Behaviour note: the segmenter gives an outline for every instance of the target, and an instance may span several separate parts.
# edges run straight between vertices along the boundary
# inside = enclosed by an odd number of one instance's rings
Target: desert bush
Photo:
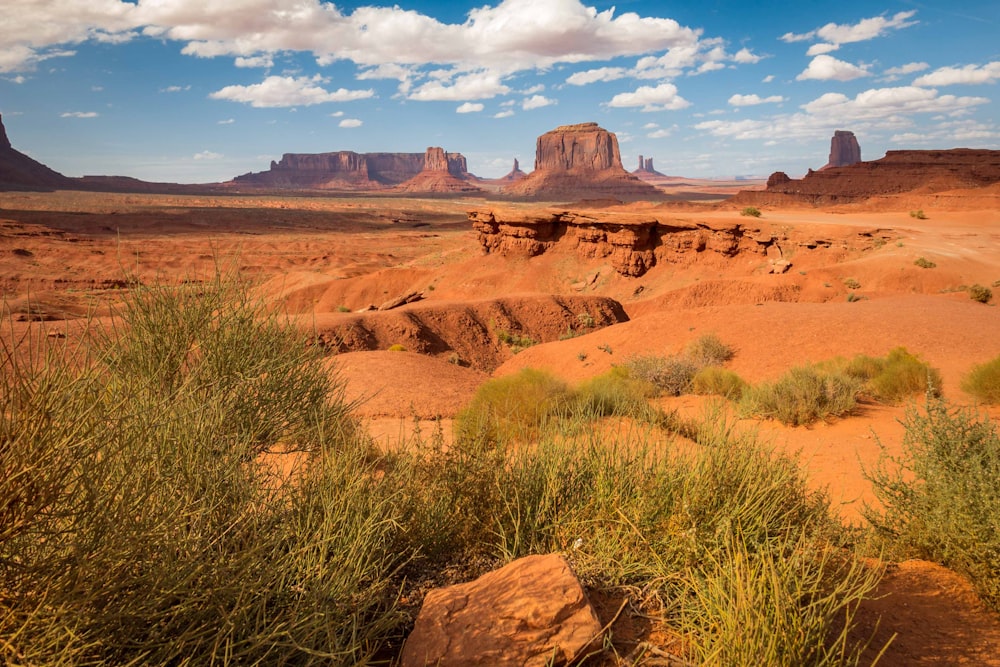
[[[700,366],[720,366],[733,358],[735,352],[732,347],[722,342],[716,334],[711,333],[703,335],[692,341],[685,347],[684,355]]]
[[[616,367],[608,372],[586,381],[573,392],[573,409],[576,414],[592,418],[608,416],[633,417],[640,419],[651,419],[653,410],[647,400],[657,393],[657,388],[647,381],[631,377],[625,368]]]
[[[398,343],[388,346],[387,350],[391,352],[405,352],[407,348],[403,345]]]
[[[336,661],[356,663],[368,660],[380,640],[398,626],[391,575],[405,556],[388,547],[398,527],[392,493],[378,492],[370,450],[351,423],[337,383],[300,333],[252,300],[246,287],[218,280],[195,287],[141,289],[128,294],[117,324],[92,338],[86,359],[54,355],[41,365],[21,363],[17,351],[6,349],[0,379],[0,576],[0,664],[182,664]],[[295,471],[293,484],[264,462],[276,449],[306,451],[310,464]]]
[[[516,354],[529,347],[536,345],[538,342],[529,336],[510,332],[503,329],[496,331],[497,338],[499,342],[508,346],[512,353]]]
[[[853,278],[846,278],[843,282],[846,287],[853,290],[861,288],[861,283],[857,279]]]
[[[795,367],[777,381],[753,386],[744,391],[740,404],[743,414],[776,419],[790,425],[804,425],[833,416],[840,416],[851,412],[856,406],[856,396],[862,384],[845,373],[824,371],[814,366]]]
[[[699,367],[698,364],[685,356],[672,356],[668,357],[651,355],[630,356],[623,365],[631,377],[647,382],[658,388],[661,392],[670,395],[680,395],[689,391],[691,387],[691,382]]]
[[[989,288],[978,284],[974,284],[967,289],[970,298],[975,301],[985,304],[989,302],[992,298],[992,290]]]
[[[928,218],[922,209],[918,210],[910,211],[910,216],[916,219],[924,220]]]
[[[864,515],[897,557],[918,557],[939,562],[968,576],[984,600],[994,609],[1000,609],[1000,440],[994,423],[967,410],[951,410],[941,401],[930,401],[924,411],[910,409],[904,421],[905,429],[902,454],[896,458],[883,449],[881,459],[873,470],[865,471],[882,508],[867,507]]]
[[[974,366],[967,375],[963,378],[961,386],[962,390],[974,396],[985,403],[992,404],[1000,404],[1000,356],[979,365]]]
[[[740,211],[740,215],[750,217],[761,217],[762,213],[759,209],[755,207],[750,206],[744,208]]]
[[[888,403],[897,403],[915,395],[921,394],[934,397],[940,396],[942,383],[940,372],[903,347],[896,347],[884,357],[874,357],[860,354],[850,359],[837,358],[820,364],[821,368],[833,372],[842,372],[864,383],[863,391],[876,400]]]
[[[549,373],[528,368],[516,374],[490,380],[479,387],[470,404],[456,416],[455,425],[456,438],[467,440],[481,440],[491,443],[524,442],[536,438],[544,425],[560,413],[564,413],[572,401],[572,393],[569,386]]]
[[[928,269],[935,268],[937,264],[923,257],[918,257],[914,262],[915,265],[921,268]]]
[[[692,378],[692,391],[696,394],[721,396],[731,400],[738,401],[747,387],[747,383],[734,372],[717,366],[708,366],[699,370]]]

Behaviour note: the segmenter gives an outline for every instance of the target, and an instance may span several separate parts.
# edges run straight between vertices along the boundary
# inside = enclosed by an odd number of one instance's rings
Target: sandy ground
[[[974,365],[1000,355],[1000,308],[970,301],[963,286],[1000,284],[1000,195],[991,191],[879,200],[835,209],[766,210],[757,223],[785,235],[792,268],[784,275],[769,275],[760,257],[701,255],[658,265],[640,278],[618,276],[607,263],[560,249],[532,259],[482,256],[464,212],[491,206],[483,199],[197,197],[76,193],[0,193],[0,289],[8,316],[4,336],[76,334],[89,316],[103,316],[128,284],[205,279],[220,266],[256,278],[267,301],[317,328],[412,291],[423,292],[424,300],[393,315],[408,321],[397,333],[410,352],[356,351],[331,357],[330,363],[375,439],[390,448],[418,429],[428,435],[440,420],[447,437],[451,419],[485,379],[527,367],[546,368],[573,383],[597,375],[635,354],[672,354],[703,333],[714,333],[737,350],[729,367],[751,382],[777,377],[791,366],[861,353],[880,355],[901,344],[941,370],[946,398],[964,406],[973,401],[960,390],[960,378]],[[930,564],[902,563],[883,582],[886,597],[865,609],[874,633],[874,615],[883,615],[875,638],[899,635],[880,664],[999,664],[1000,626],[996,615],[983,609],[961,577]],[[777,447],[799,452],[813,485],[826,489],[846,522],[859,522],[861,505],[874,499],[861,471],[875,462],[881,449],[900,451],[904,406],[867,405],[850,417],[801,429],[749,420],[740,423]],[[629,320],[561,341],[549,308],[522,308],[515,324],[543,341],[517,354],[500,345],[476,367],[445,352],[414,353],[442,323],[458,322],[472,300],[537,298],[546,295],[609,297],[620,302]],[[635,205],[627,208],[687,222],[742,221],[737,210],[681,205]],[[681,396],[671,406],[697,415],[704,399]],[[809,248],[796,242],[808,238],[830,241],[830,248]],[[926,270],[913,264],[921,256],[937,266]],[[927,216],[922,221],[909,214],[919,207]],[[583,293],[572,286],[592,277]]]

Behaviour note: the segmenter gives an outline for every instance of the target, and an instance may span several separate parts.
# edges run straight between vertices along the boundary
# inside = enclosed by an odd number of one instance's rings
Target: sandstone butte
[[[465,157],[456,153],[446,153],[441,147],[429,147],[424,154],[422,171],[395,188],[396,191],[405,192],[466,193],[476,193],[482,190],[473,183],[467,168]]]
[[[543,198],[547,196],[585,196],[589,198],[610,197],[633,199],[663,199],[663,193],[629,173],[623,168],[616,136],[593,122],[561,126],[538,137],[536,145],[535,170],[525,178],[502,188],[502,193],[510,196]]]
[[[841,130],[836,130],[831,140],[831,146],[829,158],[827,163],[821,170],[852,165],[861,161],[861,153],[858,141],[853,132]]]

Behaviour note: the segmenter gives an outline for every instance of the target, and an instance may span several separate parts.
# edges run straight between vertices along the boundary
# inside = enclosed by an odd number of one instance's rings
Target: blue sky
[[[186,183],[221,181],[245,172],[264,170],[284,152],[379,151],[419,152],[432,145],[466,155],[471,172],[488,178],[505,174],[516,157],[527,171],[532,167],[536,136],[559,125],[593,120],[617,134],[625,167],[634,170],[639,154],[654,158],[659,172],[692,177],[764,176],[779,169],[796,177],[825,163],[833,130],[853,130],[867,161],[899,148],[1000,148],[1000,4],[997,0],[788,2],[754,3],[714,0],[700,2],[509,0],[491,3],[400,0],[397,5],[305,0],[0,0],[0,112],[15,147],[67,175],[101,174]]]

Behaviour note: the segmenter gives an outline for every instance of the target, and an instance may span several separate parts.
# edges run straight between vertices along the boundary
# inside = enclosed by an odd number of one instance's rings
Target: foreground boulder
[[[600,638],[601,624],[582,587],[566,560],[559,554],[528,556],[468,583],[436,589],[428,593],[412,631],[402,649],[401,667],[493,666],[567,665]]]

